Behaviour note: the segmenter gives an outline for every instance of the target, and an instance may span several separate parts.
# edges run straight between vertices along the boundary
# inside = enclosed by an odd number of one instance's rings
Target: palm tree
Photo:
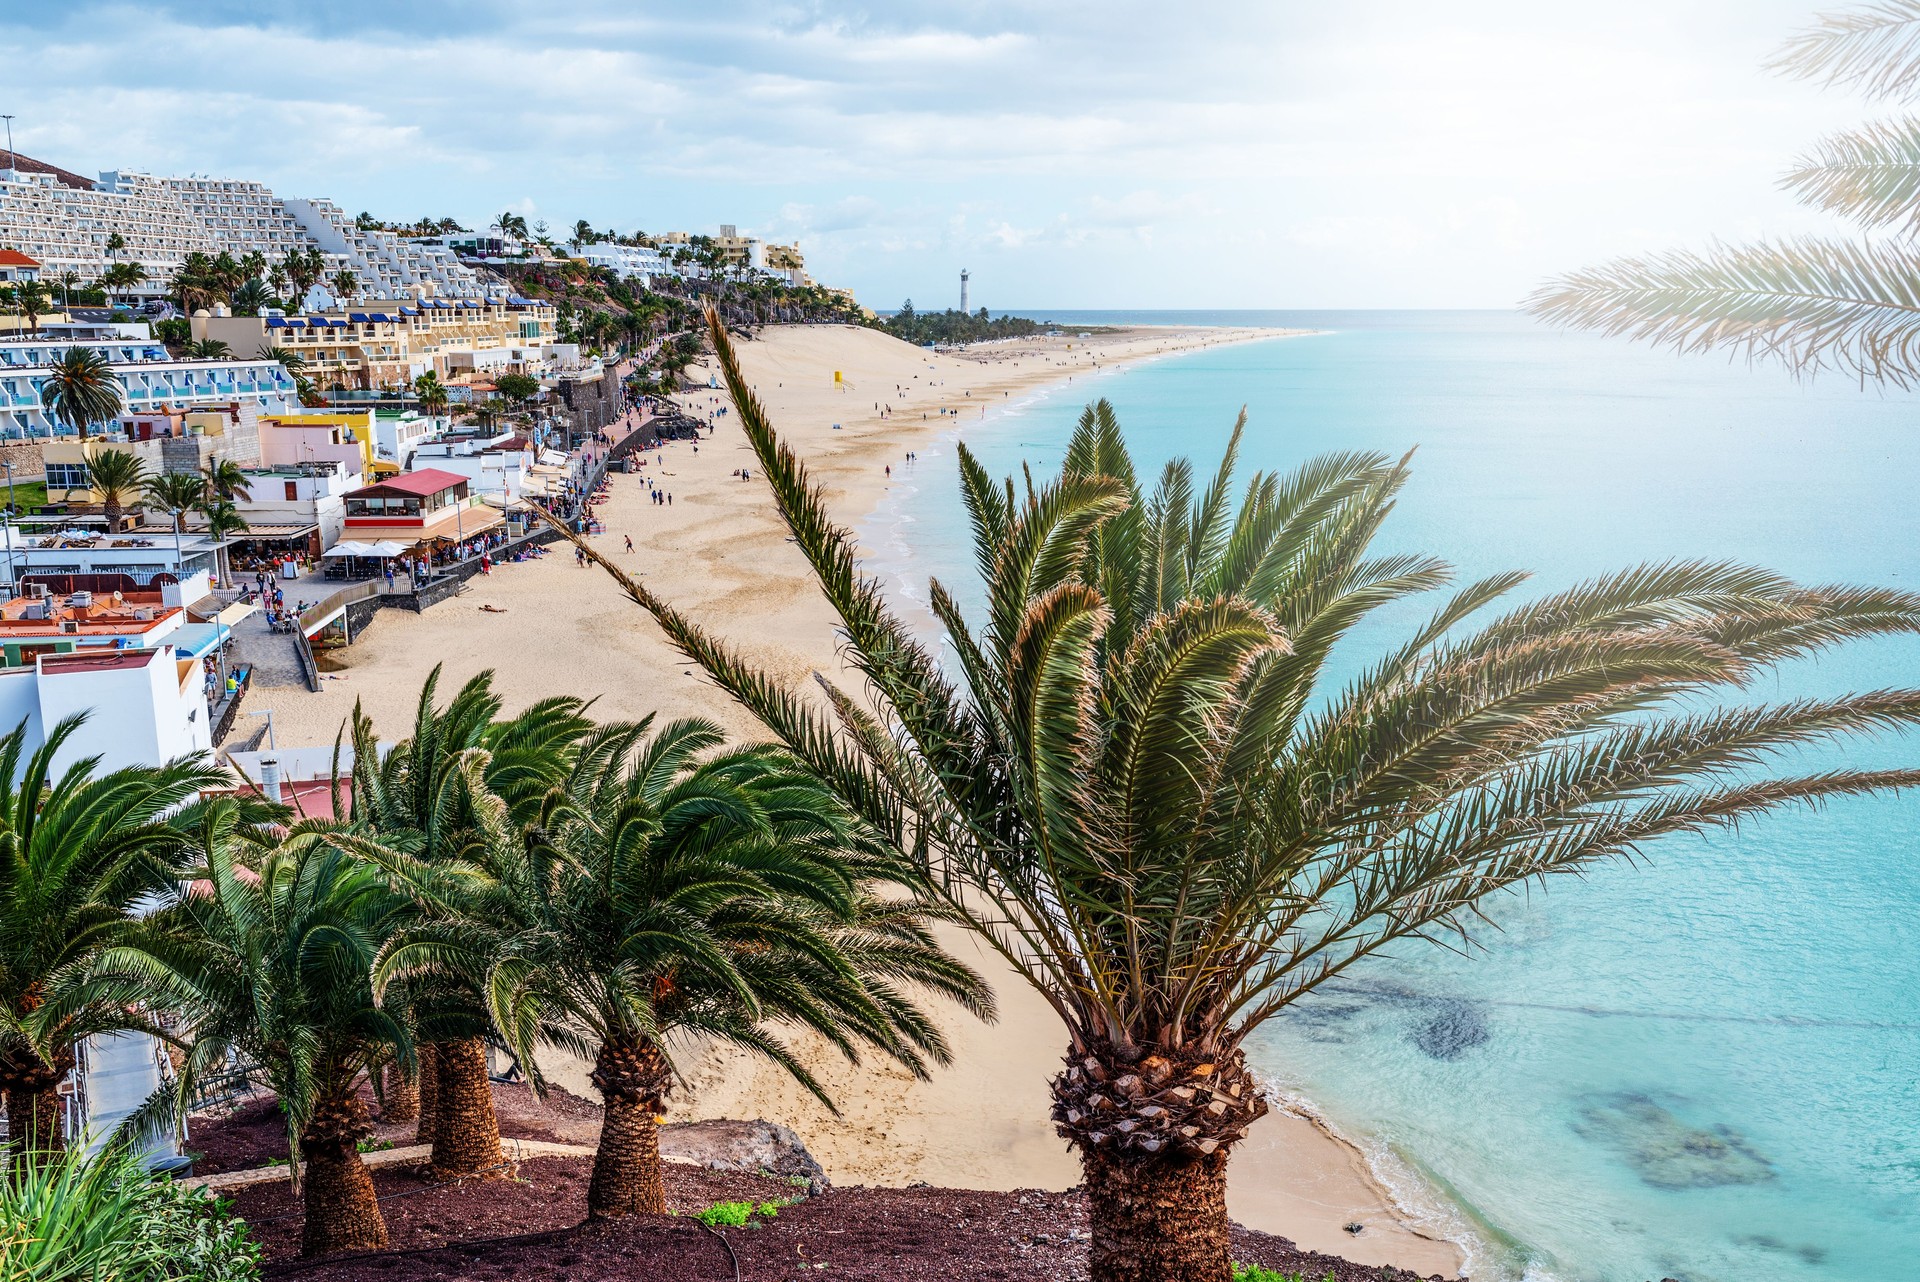
[[[527,222],[524,216],[507,211],[497,217],[495,224],[502,236],[524,239],[528,236]]]
[[[811,1028],[853,1059],[857,1046],[876,1049],[919,1075],[949,1057],[937,1029],[901,990],[911,984],[950,995],[986,1016],[992,999],[979,978],[939,950],[926,930],[924,905],[868,889],[873,881],[901,882],[906,864],[862,850],[849,812],[784,753],[760,747],[699,759],[722,742],[710,723],[683,720],[648,738],[648,724],[604,726],[583,743],[563,792],[555,792],[526,840],[501,839],[485,896],[475,900],[471,875],[446,879],[450,892],[435,892],[420,872],[408,873],[431,897],[466,901],[458,915],[398,933],[376,980],[483,974],[493,1021],[538,1087],[537,1047],[553,1044],[591,1058],[606,1111],[587,1202],[591,1217],[665,1213],[657,1130],[674,1072],[668,1047],[675,1035],[702,1034],[775,1061],[831,1108],[823,1089],[772,1030],[778,1025]]]
[[[75,1047],[84,1036],[147,1027],[142,1017],[79,982],[85,963],[120,937],[136,900],[169,882],[169,860],[183,845],[182,834],[162,820],[197,791],[223,783],[225,774],[195,757],[95,774],[100,758],[88,756],[56,770],[85,717],[76,716],[60,721],[32,752],[25,722],[0,739],[0,1090],[7,1095],[8,1132],[19,1154],[61,1147],[58,1090],[75,1064]]]
[[[183,349],[183,354],[187,359],[208,360],[219,360],[231,358],[231,347],[223,341],[208,339],[188,342]]]
[[[228,552],[223,543],[233,536],[248,531],[250,527],[230,498],[220,496],[210,489],[199,510],[206,521],[205,534],[220,545],[217,553],[219,560],[218,569],[221,581],[231,583]]]
[[[276,361],[290,374],[299,375],[306,367],[307,362],[302,354],[290,348],[275,345],[264,348],[260,354],[262,359]]]
[[[594,243],[597,238],[593,228],[587,220],[583,219],[577,221],[568,242],[577,250],[585,245]]]
[[[62,289],[62,306],[64,310],[71,306],[71,291],[82,282],[82,276],[76,271],[68,270],[63,272],[58,276]]]
[[[220,291],[215,273],[213,257],[201,251],[194,251],[187,254],[170,281],[170,290],[180,299],[182,310],[189,314],[214,302]]]
[[[403,851],[425,868],[474,870],[477,895],[483,895],[498,844],[519,839],[519,829],[538,818],[538,802],[566,774],[571,744],[588,730],[578,699],[558,698],[537,703],[510,721],[497,721],[502,704],[491,688],[491,672],[470,680],[444,708],[434,705],[440,670],[436,665],[417,702],[413,735],[385,752],[358,706],[353,719],[352,814],[382,848]],[[479,988],[454,976],[406,985],[420,1041],[433,1047],[435,1097],[431,1168],[451,1176],[495,1171],[503,1161],[497,1120],[491,1100],[484,1039],[490,1024]],[[422,898],[414,907],[421,921],[447,917],[447,905]]]
[[[128,450],[101,448],[89,455],[86,460],[89,477],[89,488],[100,503],[109,534],[120,531],[124,506],[128,498],[143,492],[149,478],[143,462]]]
[[[328,283],[342,304],[349,304],[359,293],[359,284],[356,273],[347,269],[343,269],[333,274]]]
[[[111,296],[116,291],[130,291],[149,278],[143,265],[137,262],[113,263],[101,277],[101,287]]]
[[[288,307],[296,309],[303,306],[306,293],[317,278],[318,272],[310,272],[307,258],[299,249],[288,249],[280,265],[281,274],[291,286],[292,293]]]
[[[1151,494],[1141,488],[1108,405],[1089,407],[1056,480],[997,486],[964,448],[961,474],[990,616],[978,634],[940,583],[929,595],[954,657],[940,663],[857,570],[853,545],[746,385],[716,311],[707,322],[741,423],[786,521],[832,606],[871,703],[824,684],[837,727],[634,580],[606,567],[674,640],[927,875],[950,905],[1042,995],[1067,1025],[1067,1067],[1054,1081],[1053,1121],[1080,1153],[1090,1202],[1095,1282],[1221,1282],[1229,1276],[1224,1178],[1231,1149],[1268,1106],[1243,1057],[1246,1037],[1297,999],[1388,945],[1417,938],[1465,939],[1493,893],[1633,854],[1663,835],[1721,828],[1786,805],[1920,784],[1920,771],[1843,769],[1777,777],[1758,768],[1806,743],[1920,721],[1920,690],[1716,710],[1703,696],[1747,686],[1776,665],[1852,638],[1920,630],[1920,598],[1891,590],[1802,586],[1762,571],[1728,564],[1664,563],[1606,576],[1472,624],[1525,577],[1500,574],[1460,589],[1420,628],[1344,688],[1327,691],[1326,656],[1369,613],[1447,582],[1441,561],[1368,551],[1408,473],[1408,461],[1363,454],[1330,455],[1288,476],[1255,476],[1237,510],[1230,493],[1239,430],[1211,482],[1198,487],[1187,463],[1169,464]]]
[[[286,268],[285,263],[276,263],[269,268],[267,274],[267,280],[276,299],[284,299],[289,279]]]
[[[246,316],[257,315],[261,309],[274,305],[274,296],[264,281],[257,277],[252,277],[239,287],[232,296],[232,307],[235,315]]]
[[[91,425],[117,419],[125,404],[124,391],[106,355],[97,348],[76,345],[69,348],[48,366],[40,391],[41,404],[54,421],[75,431],[84,439]]]
[[[412,1045],[404,1024],[375,1004],[370,985],[371,966],[401,905],[378,869],[347,854],[317,824],[301,823],[280,845],[267,847],[244,840],[234,803],[223,798],[206,806],[197,829],[203,866],[192,890],[149,919],[124,945],[105,951],[93,970],[97,987],[177,1013],[192,1044],[175,1082],[175,1106],[183,1112],[198,1082],[226,1068],[234,1055],[253,1065],[287,1120],[289,1153],[304,1206],[304,1255],[385,1247],[388,1235],[370,1176],[356,1146],[372,1129],[357,1086],[385,1057],[412,1067]],[[251,864],[250,872],[237,859],[237,846]]]
[[[1829,137],[1797,161],[1781,184],[1805,202],[1855,221],[1871,235],[1860,238],[1802,238],[1623,259],[1551,280],[1527,299],[1528,310],[1550,322],[1648,341],[1686,352],[1727,349],[1779,363],[1799,375],[1835,367],[1853,376],[1906,387],[1920,375],[1920,305],[1912,290],[1920,265],[1914,234],[1920,230],[1920,118],[1908,114]],[[1828,14],[1785,45],[1768,65],[1785,74],[1902,101],[1912,99],[1920,82],[1920,0],[1885,0],[1874,5]]]
[[[436,417],[445,413],[449,400],[448,390],[438,379],[434,372],[428,371],[414,380],[413,389],[420,409],[430,417]]]
[[[245,273],[239,261],[229,252],[223,250],[214,256],[210,264],[209,272],[214,290],[220,298],[230,300],[232,295],[244,281]]]
[[[126,241],[121,233],[114,231],[107,236],[104,247],[106,255],[112,260],[118,253],[126,248]]]
[[[144,484],[144,492],[150,503],[169,514],[176,545],[176,567],[180,573],[185,574],[182,537],[184,515],[200,506],[206,497],[206,481],[198,473],[164,472],[148,478]]]
[[[231,501],[236,497],[252,500],[246,472],[231,459],[214,457],[204,466],[202,474],[207,492],[218,500]]]
[[[40,319],[47,309],[51,300],[46,286],[37,280],[28,280],[17,284],[15,291],[15,300],[23,314],[28,330],[37,333]]]

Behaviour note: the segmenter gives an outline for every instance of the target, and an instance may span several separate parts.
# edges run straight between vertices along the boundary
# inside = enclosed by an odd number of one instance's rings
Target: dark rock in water
[[[752,1121],[714,1120],[671,1124],[660,1129],[660,1147],[663,1157],[694,1162],[709,1169],[766,1174],[804,1182],[811,1196],[825,1192],[831,1186],[823,1170],[794,1131],[784,1126],[757,1119]]]
[[[1427,1017],[1410,1032],[1411,1041],[1425,1054],[1438,1060],[1453,1060],[1490,1039],[1490,1032],[1484,1008],[1477,1003],[1456,999],[1437,999],[1426,1005]]]
[[[1826,1248],[1813,1244],[1791,1244],[1768,1234],[1743,1235],[1734,1239],[1737,1244],[1785,1255],[1791,1255],[1810,1265],[1817,1266],[1825,1262],[1828,1254]]]
[[[1350,1040],[1350,1023],[1365,1012],[1366,1007],[1360,1003],[1325,998],[1317,995],[1308,1000],[1294,1003],[1284,1009],[1280,1018],[1307,1040],[1328,1044],[1341,1044]]]
[[[1691,1126],[1646,1095],[1623,1093],[1590,1099],[1582,1108],[1575,1129],[1583,1137],[1616,1149],[1645,1183],[1658,1188],[1673,1190],[1765,1183],[1776,1177],[1770,1162],[1734,1128],[1718,1124],[1703,1128]]]

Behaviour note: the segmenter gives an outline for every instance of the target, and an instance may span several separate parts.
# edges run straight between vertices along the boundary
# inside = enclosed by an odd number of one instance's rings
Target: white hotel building
[[[84,338],[0,339],[0,438],[47,437],[72,434],[47,416],[40,397],[48,366],[76,343],[96,349],[106,356],[122,389],[125,412],[138,413],[206,406],[251,404],[262,414],[283,413],[299,405],[293,377],[275,360],[174,360],[158,340],[97,333],[92,335]]]
[[[272,265],[292,250],[319,249],[326,257],[326,274],[345,269],[355,272],[364,297],[416,297],[420,286],[431,296],[483,298],[480,279],[444,248],[421,246],[387,232],[363,230],[328,200],[283,199],[261,183],[201,177],[163,178],[124,171],[107,171],[93,182],[63,171],[42,172],[0,168],[0,247],[15,248],[42,262],[44,280],[72,270],[91,283],[115,262],[138,262],[148,278],[133,294],[157,298],[167,293],[167,282],[191,252],[262,253]],[[110,256],[106,242],[117,232],[126,246]]]
[[[637,281],[643,289],[650,288],[655,279],[677,277],[683,273],[658,248],[605,242],[581,245],[575,256],[593,267],[613,270],[624,279]]]

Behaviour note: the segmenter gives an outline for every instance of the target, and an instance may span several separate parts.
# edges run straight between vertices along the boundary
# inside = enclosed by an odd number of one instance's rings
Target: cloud
[[[1804,0],[1622,0],[1598,10],[1507,0],[1326,6],[1298,0],[1191,0],[1177,10],[1133,0],[1037,6],[1012,0],[901,0],[875,7],[823,0],[672,0],[639,8],[624,0],[579,0],[559,10],[493,0],[267,6],[228,0],[133,4],[9,5],[0,39],[35,56],[10,61],[20,150],[71,167],[229,174],[391,216],[449,213],[471,224],[511,204],[561,225],[707,229],[725,220],[767,236],[804,239],[815,275],[890,298],[949,279],[965,258],[1006,303],[1287,304],[1507,303],[1543,274],[1601,256],[1756,225],[1809,225],[1770,184],[1775,171],[1824,128],[1856,117],[1859,107],[1761,74],[1761,56],[1804,18]],[[1195,270],[1200,261],[1234,261],[1234,273]]]

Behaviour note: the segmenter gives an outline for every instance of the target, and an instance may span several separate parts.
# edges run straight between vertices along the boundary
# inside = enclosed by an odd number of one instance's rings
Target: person
[[[481,573],[484,575],[490,575],[492,567],[492,562],[490,553],[483,553],[481,557]]]
[[[395,570],[390,560],[384,563],[384,574],[387,592],[392,593],[395,589]]]
[[[625,551],[631,554],[634,550],[634,546],[630,535],[624,536],[625,542]]]
[[[575,551],[577,567],[584,568],[586,563],[586,557],[583,549],[576,545]]]

